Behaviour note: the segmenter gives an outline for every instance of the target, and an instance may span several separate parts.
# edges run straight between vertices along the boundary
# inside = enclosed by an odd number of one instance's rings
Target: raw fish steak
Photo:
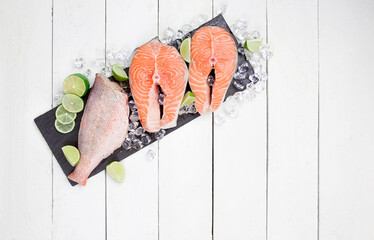
[[[94,85],[90,92],[81,121],[78,137],[78,148],[81,155],[80,160],[75,168],[74,172],[69,175],[68,178],[82,185],[85,185],[88,177],[100,162],[111,154],[121,146],[127,135],[128,129],[128,118],[129,112],[128,101],[128,97],[119,84],[111,81],[102,74],[97,74]]]
[[[231,34],[223,28],[215,26],[207,26],[201,28],[194,33],[191,40],[191,58],[189,74],[189,84],[196,98],[195,106],[200,115],[210,111],[213,112],[219,107],[223,100],[230,84],[236,69],[238,56],[235,42]],[[207,80],[209,75],[215,80],[211,80],[209,85]]]
[[[129,71],[130,86],[135,102],[137,106],[140,120],[144,129],[149,132],[156,132],[163,128],[168,128],[175,127],[177,122],[179,108],[184,94],[188,78],[188,70],[184,61],[177,50],[173,47],[164,44],[160,42],[156,38],[138,48],[132,60]],[[160,90],[165,96],[163,107],[160,109],[159,98]],[[164,111],[161,114],[161,109]]]

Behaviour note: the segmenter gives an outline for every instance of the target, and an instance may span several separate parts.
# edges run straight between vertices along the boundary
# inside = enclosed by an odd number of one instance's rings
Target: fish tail
[[[75,169],[74,171],[67,177],[71,180],[80,184],[81,185],[85,186],[87,181],[87,176],[77,172]]]

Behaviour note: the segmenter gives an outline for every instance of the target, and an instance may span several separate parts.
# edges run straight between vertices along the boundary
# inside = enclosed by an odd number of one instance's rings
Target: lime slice
[[[194,95],[191,91],[188,91],[184,96],[182,100],[181,106],[179,107],[187,106],[185,105],[190,105],[195,101],[196,97]]]
[[[70,122],[72,123],[66,124],[61,124],[56,118],[55,123],[55,127],[58,132],[65,134],[70,132],[74,129],[75,125],[75,121]]]
[[[184,39],[180,47],[180,53],[184,60],[188,63],[190,63],[190,46],[191,38],[189,37],[185,39]]]
[[[87,78],[83,75],[78,73],[70,75],[64,80],[63,87],[65,93],[72,93],[77,95],[81,97],[85,95],[87,92],[89,88],[89,82]]]
[[[115,64],[114,66],[113,64],[112,70],[114,78],[118,81],[124,81],[128,80],[128,77],[126,73],[123,69],[119,64]]]
[[[107,165],[106,169],[110,177],[114,180],[118,182],[123,182],[124,180],[125,173],[124,168],[119,162],[115,161]]]
[[[75,120],[75,119],[77,115],[76,113],[72,113],[65,110],[65,109],[61,104],[56,110],[55,115],[57,120],[62,124],[68,124]]]
[[[82,111],[84,107],[84,103],[82,99],[78,96],[74,94],[65,94],[62,99],[62,106],[68,111],[72,113],[77,113]]]
[[[67,145],[61,148],[63,152],[64,155],[68,161],[72,166],[76,166],[80,159],[80,154],[79,150],[75,147],[70,145]]]
[[[244,46],[246,49],[252,52],[257,52],[259,49],[261,42],[262,44],[262,39],[252,39],[250,40],[246,40]]]

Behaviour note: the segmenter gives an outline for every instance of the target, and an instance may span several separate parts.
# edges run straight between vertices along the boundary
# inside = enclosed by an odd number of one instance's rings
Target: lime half
[[[64,155],[68,161],[72,166],[76,166],[80,159],[80,154],[79,150],[76,147],[69,145],[62,147],[62,150]]]
[[[75,120],[75,119],[77,115],[76,113],[72,113],[65,110],[65,109],[61,104],[56,110],[55,115],[57,120],[62,124],[68,124]]]
[[[262,39],[253,39],[249,40],[246,40],[244,46],[246,49],[252,52],[256,52],[258,51],[260,46],[262,42]]]
[[[125,173],[124,168],[119,162],[115,161],[107,165],[106,169],[110,177],[114,180],[118,182],[123,182],[124,180]]]
[[[72,93],[77,95],[81,97],[85,95],[86,95],[87,92],[89,88],[89,82],[87,78],[83,75],[78,73],[70,75],[64,80],[63,86],[65,93]]]
[[[196,97],[194,95],[191,91],[188,91],[184,96],[182,100],[181,106],[179,107],[187,106],[185,105],[190,105],[195,101]]]
[[[56,118],[55,123],[55,127],[58,132],[65,134],[70,132],[74,129],[75,125],[75,121],[70,122],[72,123],[66,124],[61,124]]]
[[[191,38],[189,37],[185,39],[184,39],[180,47],[180,53],[183,59],[188,63],[190,63],[190,48]]]
[[[115,64],[114,66],[113,64],[112,70],[114,78],[118,81],[124,81],[128,80],[128,76],[121,66],[119,64]]]
[[[84,107],[84,101],[78,96],[74,94],[67,94],[63,96],[62,100],[62,104],[64,108],[68,111],[72,113],[77,113],[82,111]]]

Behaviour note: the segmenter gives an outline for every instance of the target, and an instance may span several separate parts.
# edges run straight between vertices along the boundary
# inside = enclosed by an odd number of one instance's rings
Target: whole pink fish
[[[121,146],[127,135],[128,129],[128,119],[129,111],[127,94],[123,90],[118,83],[112,82],[108,78],[101,74],[97,74],[94,85],[90,92],[85,108],[80,126],[78,138],[78,148],[81,155],[80,160],[72,173],[67,177],[70,179],[82,185],[86,185],[87,178],[100,162],[111,154]]]

